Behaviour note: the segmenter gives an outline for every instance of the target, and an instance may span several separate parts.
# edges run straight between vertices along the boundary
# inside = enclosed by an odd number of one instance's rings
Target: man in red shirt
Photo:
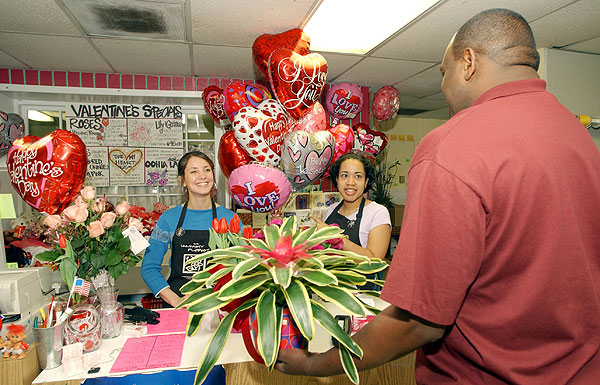
[[[493,9],[479,13],[461,27],[448,46],[441,65],[443,91],[453,118],[427,135],[417,147],[409,168],[406,206],[399,243],[381,297],[392,304],[353,337],[365,352],[362,361],[356,361],[358,369],[370,368],[399,357],[417,348],[416,382],[426,384],[458,383],[463,384],[593,384],[600,376],[600,154],[586,130],[570,112],[545,90],[545,82],[537,77],[539,58],[529,24],[519,15],[509,10]],[[281,350],[276,368],[287,373],[323,376],[342,373],[337,348],[321,354]]]

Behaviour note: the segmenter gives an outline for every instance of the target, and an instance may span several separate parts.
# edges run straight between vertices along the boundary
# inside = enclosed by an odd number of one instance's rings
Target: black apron
[[[188,203],[186,202],[182,209],[172,242],[171,249],[171,271],[167,281],[171,289],[176,293],[181,296],[180,288],[192,278],[193,274],[206,268],[206,260],[187,265],[184,263],[199,254],[210,250],[209,243],[210,234],[209,230],[184,230],[182,227],[184,221]],[[212,200],[212,211],[213,219],[217,217],[215,204]]]
[[[363,196],[355,220],[350,220],[338,212],[344,202],[340,202],[326,220],[325,223],[330,224],[337,224],[340,228],[344,230],[344,234],[348,236],[349,240],[362,247],[359,234],[361,220],[366,199]],[[375,290],[380,291],[381,287],[368,281],[365,285],[356,287],[359,289],[364,290]],[[370,279],[378,278],[377,274],[367,274],[366,277]]]

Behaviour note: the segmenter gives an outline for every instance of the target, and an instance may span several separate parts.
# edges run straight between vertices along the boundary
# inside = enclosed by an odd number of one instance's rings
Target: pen
[[[41,312],[42,318],[42,326],[40,327],[44,328],[45,326],[46,320],[45,313],[43,309],[43,308],[42,306],[39,310],[40,314]]]
[[[48,323],[47,321],[48,327],[52,327],[52,325],[54,318],[54,310],[56,302],[55,301],[54,297],[53,295],[52,301],[49,308],[48,317],[47,315]]]

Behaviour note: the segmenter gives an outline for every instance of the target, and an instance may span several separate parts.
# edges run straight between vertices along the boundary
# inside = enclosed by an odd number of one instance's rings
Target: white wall
[[[13,194],[13,199],[17,206],[20,199],[18,195],[17,195],[10,182],[10,180],[6,171],[6,156],[0,156],[0,193],[9,193]],[[0,94],[0,111],[7,113],[11,113],[15,112],[14,100],[6,95]],[[5,229],[10,229],[10,220],[2,220],[2,227]],[[20,213],[20,207],[17,207],[17,213]]]

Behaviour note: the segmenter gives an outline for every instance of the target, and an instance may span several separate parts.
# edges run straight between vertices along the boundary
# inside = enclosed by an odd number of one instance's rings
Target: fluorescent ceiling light
[[[46,114],[36,110],[28,110],[28,119],[31,120],[42,122],[52,122],[54,121],[53,117],[50,116]]]
[[[438,0],[323,0],[304,28],[311,40],[310,50],[315,51],[342,52],[348,53],[363,54],[372,49],[438,2]]]

